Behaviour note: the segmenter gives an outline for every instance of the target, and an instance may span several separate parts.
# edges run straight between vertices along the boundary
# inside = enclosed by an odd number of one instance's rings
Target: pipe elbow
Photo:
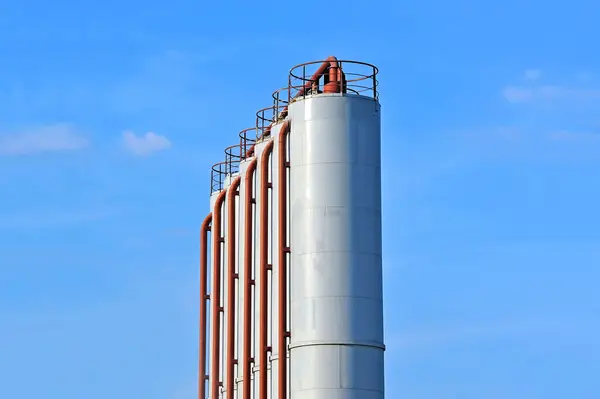
[[[211,211],[205,218],[201,226],[201,231],[204,232],[210,230],[210,226],[212,221],[212,212]]]
[[[336,68],[339,67],[339,63],[337,57],[333,56],[330,56],[325,60],[329,62],[329,66],[332,67]]]

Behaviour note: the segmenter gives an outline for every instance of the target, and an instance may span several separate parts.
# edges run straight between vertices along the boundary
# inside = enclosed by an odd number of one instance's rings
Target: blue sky
[[[384,240],[388,398],[416,399],[597,399],[600,395],[600,295],[597,291],[600,260],[600,178],[600,58],[597,51],[599,5],[592,1],[548,2],[505,1],[338,2],[330,9],[317,2],[226,3],[109,1],[93,2],[4,1],[0,6],[0,229],[0,397],[64,399],[193,399],[196,387],[198,228],[208,209],[209,165],[221,160],[221,149],[235,142],[239,130],[254,125],[254,111],[270,104],[270,92],[284,85],[291,65],[332,55],[374,63],[381,69],[384,176]]]

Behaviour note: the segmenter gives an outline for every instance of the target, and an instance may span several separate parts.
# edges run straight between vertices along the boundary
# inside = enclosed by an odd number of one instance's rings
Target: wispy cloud
[[[54,124],[56,125],[42,126],[27,129],[14,133],[0,134],[0,155],[8,156],[29,155],[50,152],[73,151],[83,149],[89,145],[88,139],[81,134],[75,127],[69,124]]]
[[[544,84],[539,83],[543,72],[539,69],[528,69],[523,72],[526,83],[518,85],[510,84],[502,88],[501,93],[504,99],[512,103],[543,103],[572,102],[576,104],[589,101],[600,100],[600,88],[594,87],[590,87],[590,83],[582,87],[581,79],[574,79],[580,81],[579,84],[556,83],[552,84],[548,83]]]
[[[0,215],[0,230],[7,229],[34,229],[49,228],[71,226],[78,226],[82,224],[91,223],[113,215],[117,212],[113,209],[101,208],[95,209],[83,209],[67,210],[61,209],[54,212],[40,212],[32,211],[24,213],[13,213],[9,215]]]
[[[536,69],[524,70],[525,83],[517,85],[508,85],[501,89],[501,96],[509,103],[523,106],[519,124],[501,134],[497,131],[491,131],[495,134],[479,135],[488,139],[510,139],[512,150],[519,150],[525,155],[529,150],[529,157],[546,157],[552,154],[551,159],[565,158],[571,160],[575,158],[583,159],[584,152],[586,160],[597,153],[597,146],[600,142],[600,133],[596,132],[597,128],[597,112],[600,105],[600,86],[592,80],[582,81],[580,74],[575,73],[557,82],[541,83],[542,70]],[[576,157],[574,151],[581,151]],[[505,145],[509,140],[504,140]]]
[[[580,102],[600,99],[600,90],[596,89],[579,88],[556,85],[517,86],[513,85],[509,85],[502,89],[502,94],[505,99],[512,103],[524,103],[545,102],[550,103],[560,101],[575,101]]]
[[[149,132],[142,136],[138,136],[134,133],[130,131],[125,131],[122,136],[123,143],[126,149],[132,153],[139,156],[147,156],[159,151],[168,149],[172,147],[172,143],[164,136],[159,135],[152,132]]]
[[[537,69],[530,69],[525,71],[525,78],[528,80],[533,80],[531,81],[538,80],[541,76],[541,70]]]

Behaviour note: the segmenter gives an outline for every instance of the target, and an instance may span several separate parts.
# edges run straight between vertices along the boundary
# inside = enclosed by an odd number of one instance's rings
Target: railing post
[[[377,87],[376,71],[374,65],[372,68],[373,92],[373,97],[376,102],[377,100]]]

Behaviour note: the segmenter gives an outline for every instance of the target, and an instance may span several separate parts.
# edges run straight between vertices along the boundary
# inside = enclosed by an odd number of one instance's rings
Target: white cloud
[[[553,85],[519,86],[510,85],[502,88],[502,94],[505,99],[512,103],[534,103],[542,102],[551,103],[561,101],[570,101],[578,103],[600,99],[600,90],[594,89],[569,87],[565,86]]]
[[[538,69],[530,69],[525,71],[525,78],[528,80],[536,80],[540,78],[541,76],[541,71]]]
[[[125,131],[122,137],[125,148],[133,154],[141,156],[147,156],[153,153],[171,148],[172,144],[165,136],[158,135],[152,132],[149,132],[142,136],[138,136],[134,133],[130,131]]]
[[[58,227],[73,226],[94,222],[116,214],[116,210],[105,208],[99,208],[95,209],[84,209],[56,210],[52,212],[42,212],[31,210],[24,212],[10,212],[0,213],[0,230],[9,229],[37,229]]]
[[[66,124],[56,124],[54,125],[36,127],[15,133],[4,134],[0,134],[0,155],[10,156],[23,155],[28,155],[46,152],[73,151],[82,149],[88,146],[88,140],[79,133],[72,125]]]

